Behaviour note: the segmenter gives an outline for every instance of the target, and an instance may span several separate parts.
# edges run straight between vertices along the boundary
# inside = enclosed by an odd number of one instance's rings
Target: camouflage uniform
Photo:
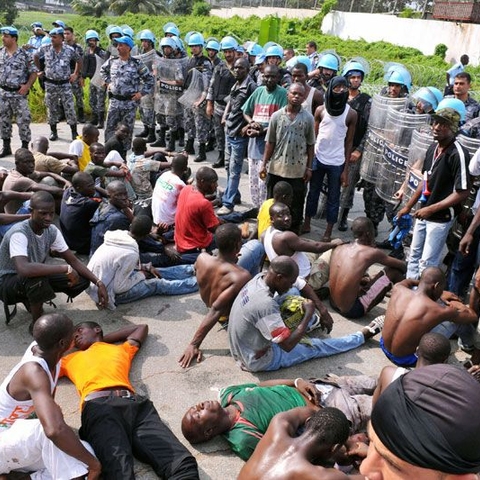
[[[21,95],[17,92],[21,85],[27,83],[29,76],[38,70],[33,61],[32,55],[19,47],[16,52],[10,57],[5,48],[0,48],[0,134],[2,139],[10,139],[12,135],[12,125],[13,119],[15,116],[19,132],[19,136],[22,142],[29,142],[31,139],[31,133],[30,126],[31,118],[27,96]]]
[[[108,92],[110,100],[107,116],[107,121],[105,131],[105,142],[114,135],[117,124],[121,122],[129,126],[129,135],[124,143],[126,150],[130,150],[136,111],[140,102],[129,99],[136,93],[139,92],[144,96],[152,92],[154,84],[154,78],[145,65],[138,59],[131,57],[126,61],[117,58],[111,57],[101,66],[101,77],[108,86]]]
[[[187,134],[187,138],[190,140],[197,139],[200,144],[206,144],[209,138],[210,120],[206,115],[206,100],[198,107],[185,108],[184,115],[185,127]],[[208,58],[202,55],[197,57],[193,56],[189,59],[188,67],[187,65],[188,72],[184,88],[187,89],[190,85],[192,75],[191,70],[196,69],[202,74],[204,92],[206,93],[212,74],[212,64]]]
[[[71,84],[69,80],[71,75],[70,62],[80,60],[77,52],[71,47],[64,44],[58,54],[52,45],[45,45],[38,50],[35,56],[45,61],[44,73],[45,85],[45,102],[47,109],[48,123],[55,126],[59,121],[59,105],[62,104],[67,122],[70,126],[75,126],[77,122],[74,105],[74,102]]]
[[[214,68],[212,77],[209,86],[206,99],[214,102],[214,107],[213,122],[218,152],[225,152],[225,131],[221,122],[226,106],[226,98],[230,93],[232,87],[236,81],[232,71],[226,62],[222,61]]]
[[[84,101],[83,88],[80,83],[81,75],[78,75],[74,82],[71,84],[72,88],[72,92],[75,99],[75,103],[77,110],[78,117],[81,118],[84,116]],[[75,43],[71,46],[80,58],[82,58],[84,54],[82,47],[79,44]],[[71,69],[71,73],[73,73],[75,69],[75,62],[72,61],[70,65]]]

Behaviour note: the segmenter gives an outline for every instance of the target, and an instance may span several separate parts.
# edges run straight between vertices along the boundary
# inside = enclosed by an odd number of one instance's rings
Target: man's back
[[[227,262],[219,258],[203,252],[198,258],[195,265],[196,275],[201,297],[207,307],[211,307],[220,295],[229,289],[234,289],[237,293],[245,284],[250,279],[250,275],[242,268],[235,264]],[[230,314],[230,308],[236,298],[236,294],[232,299],[227,311],[221,311],[222,316]]]
[[[396,284],[393,289],[390,300],[386,310],[384,327],[382,331],[382,336],[385,347],[393,354],[400,357],[414,353],[422,336],[445,319],[439,317],[439,313],[445,313],[445,307],[443,307],[423,293],[417,290],[415,291],[400,284]]]
[[[330,292],[331,297],[335,305],[343,311],[348,311],[352,306],[359,293],[360,283],[367,270],[375,261],[375,257],[377,252],[376,248],[354,242],[354,243],[342,245],[333,250],[330,265],[330,274],[329,278]]]

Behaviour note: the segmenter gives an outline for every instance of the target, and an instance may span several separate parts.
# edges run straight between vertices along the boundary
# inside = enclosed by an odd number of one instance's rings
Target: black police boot
[[[185,131],[183,128],[179,128],[177,131],[177,135],[178,143],[179,147],[184,147],[185,145],[185,138],[184,140],[185,135]]]
[[[171,134],[169,139],[167,147],[167,151],[171,152],[175,152],[175,135]]]
[[[194,155],[195,154],[194,145],[194,139],[188,139],[186,145],[185,149],[186,153]]]
[[[162,126],[159,131],[159,135],[157,140],[155,142],[151,143],[150,144],[151,147],[166,147],[165,136],[166,131]]]
[[[216,142],[214,137],[210,137],[206,145],[206,152],[214,151]]]
[[[90,124],[97,126],[99,121],[98,115],[96,113],[92,113],[92,118],[91,116]]]
[[[27,141],[22,141],[21,144],[21,148],[23,148],[28,149],[29,147],[29,142]]]
[[[349,211],[349,209],[344,209],[340,220],[338,226],[338,230],[343,232],[348,230],[348,224],[347,220]]]
[[[212,165],[213,168],[218,169],[216,168],[221,168],[225,166],[225,154],[223,151],[219,151],[217,162]]]
[[[104,113],[101,113],[98,117],[98,126],[97,124],[98,129],[104,129],[104,117],[105,119]]]
[[[193,161],[198,163],[206,160],[206,144],[202,143],[200,143],[199,146],[199,153],[195,159]]]
[[[146,139],[146,142],[151,144],[152,143],[156,141],[155,128],[156,127],[149,127],[148,130],[148,135]]]
[[[57,126],[56,124],[52,124],[51,126],[50,124],[51,131],[51,135],[50,133],[49,139],[50,141],[54,141],[58,140]]]
[[[11,140],[9,139],[3,139],[3,147],[1,151],[0,152],[0,158],[3,158],[7,156],[12,154],[11,145]],[[28,143],[27,141],[27,147],[25,148],[28,148]],[[23,144],[22,147],[23,149]]]
[[[78,110],[77,119],[78,123],[82,123],[82,124],[86,122],[84,113],[84,109],[82,108],[78,108]]]
[[[71,130],[72,140],[74,140],[78,137],[77,126],[78,125],[72,125],[70,126]]]

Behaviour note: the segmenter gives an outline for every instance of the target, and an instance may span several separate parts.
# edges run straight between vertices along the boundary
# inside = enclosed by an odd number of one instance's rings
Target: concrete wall
[[[217,16],[223,18],[229,18],[236,15],[242,18],[246,18],[253,15],[263,18],[269,15],[277,15],[280,17],[287,17],[289,20],[294,19],[303,19],[312,17],[318,13],[318,10],[301,9],[297,9],[262,7],[245,8],[241,7],[235,7],[233,8],[225,8],[217,9],[215,8],[211,10],[211,15]]]
[[[379,41],[386,41],[397,45],[416,48],[426,55],[433,54],[436,45],[442,43],[449,47],[446,57],[447,61],[458,61],[461,55],[465,53],[469,55],[471,64],[478,65],[480,61],[480,25],[430,20],[405,19],[387,15],[339,12],[335,11],[328,14],[323,21],[322,28],[323,33],[334,35],[344,39],[363,39],[368,42]]]
[[[384,41],[407,47],[415,47],[427,55],[433,54],[436,45],[442,43],[448,46],[446,60],[453,63],[459,60],[460,56],[465,53],[469,55],[471,64],[476,65],[480,64],[480,25],[430,20],[404,19],[389,15],[340,12],[334,11],[326,16],[322,25],[322,32],[337,36],[343,39],[363,39],[369,42],[378,41]],[[301,19],[310,18],[319,12],[315,10],[273,8],[267,7],[257,7],[253,8],[232,8],[212,9],[211,14],[225,19],[237,15],[245,19],[252,14],[262,18],[268,15],[276,14],[280,17],[286,17],[290,20],[296,18]]]

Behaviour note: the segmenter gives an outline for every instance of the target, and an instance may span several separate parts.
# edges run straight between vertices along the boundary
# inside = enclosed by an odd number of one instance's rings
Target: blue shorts
[[[418,358],[416,354],[411,354],[399,357],[394,355],[388,351],[384,344],[383,336],[380,339],[380,346],[382,350],[389,360],[396,365],[400,367],[413,367],[416,365]]]

